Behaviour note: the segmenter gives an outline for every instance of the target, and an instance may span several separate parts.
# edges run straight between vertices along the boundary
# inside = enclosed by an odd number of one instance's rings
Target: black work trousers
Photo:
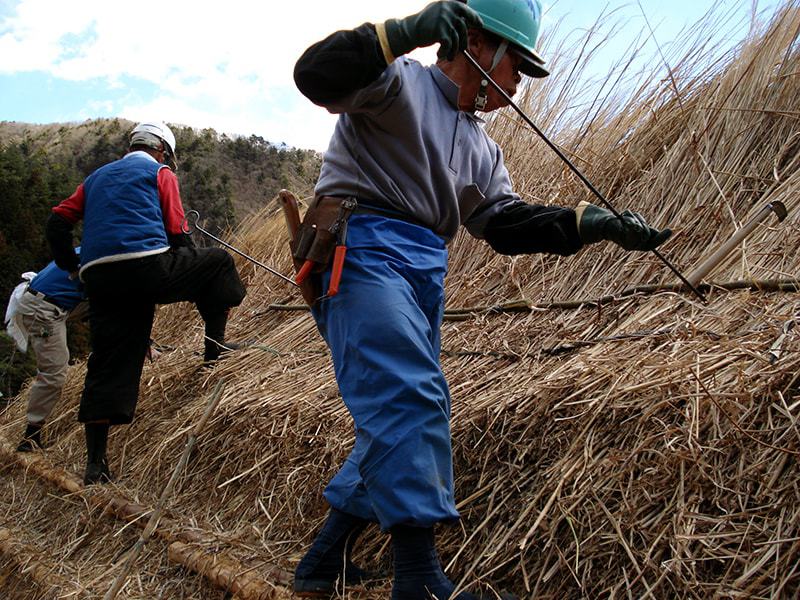
[[[245,291],[230,254],[219,248],[202,249],[179,247],[157,255],[94,265],[87,268],[82,275],[89,300],[91,352],[78,417],[79,422],[107,420],[113,425],[130,423],[134,416],[143,365],[149,343],[156,305],[187,301],[195,303],[204,321],[219,319],[229,308],[239,305],[245,296]]]

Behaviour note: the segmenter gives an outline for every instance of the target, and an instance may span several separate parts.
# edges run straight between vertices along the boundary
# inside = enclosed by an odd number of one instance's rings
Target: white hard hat
[[[160,121],[149,121],[140,123],[132,130],[130,140],[131,146],[135,143],[141,143],[149,146],[153,146],[153,136],[165,145],[169,155],[174,159],[176,158],[175,137],[173,133],[165,123]]]

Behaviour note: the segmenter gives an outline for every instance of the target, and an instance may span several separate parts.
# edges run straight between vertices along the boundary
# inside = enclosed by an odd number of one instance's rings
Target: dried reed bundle
[[[77,598],[86,597],[82,590],[74,583],[64,578],[54,574],[55,567],[43,561],[40,557],[41,551],[28,546],[17,539],[11,530],[4,528],[0,528],[0,556],[6,557],[19,574],[34,584],[35,593],[41,597],[56,598],[66,595]],[[4,586],[7,590],[12,586]]]
[[[675,282],[658,261],[608,246],[590,248],[572,257],[501,257],[463,234],[453,242],[447,288],[450,307],[494,307],[521,300],[522,312],[481,311],[443,326],[443,365],[453,396],[454,461],[463,527],[440,530],[447,571],[463,585],[502,586],[528,598],[796,597],[800,591],[800,495],[797,460],[800,450],[800,328],[788,325],[800,319],[796,286],[775,291],[711,287],[707,306],[668,287]],[[796,280],[800,271],[797,195],[800,190],[800,130],[796,100],[800,95],[800,6],[792,0],[737,48],[719,53],[708,42],[715,20],[699,25],[688,51],[664,56],[670,72],[663,78],[645,69],[623,95],[621,82],[635,80],[633,58],[623,60],[607,85],[585,98],[579,71],[594,42],[578,47],[579,56],[551,51],[557,77],[524,93],[525,106],[620,208],[632,208],[677,231],[663,252],[687,271],[771,199],[784,202],[791,213],[783,225],[763,224],[714,273],[715,282]],[[308,313],[267,310],[271,303],[296,304],[300,296],[276,279],[237,258],[249,294],[232,319],[230,337],[256,343],[210,370],[200,370],[202,330],[196,311],[185,305],[161,308],[155,328],[156,341],[173,349],[145,368],[137,419],[130,427],[112,429],[109,449],[120,495],[151,507],[171,474],[207,391],[223,376],[228,382],[224,397],[166,511],[172,521],[216,540],[214,545],[256,572],[266,563],[292,570],[325,514],[321,488],[347,454],[352,443],[352,423],[341,402],[324,345]],[[16,468],[0,487],[8,517],[49,542],[50,561],[84,588],[105,591],[114,565],[134,540],[127,528],[111,527],[77,496],[56,497]],[[507,114],[489,124],[505,151],[518,188],[527,199],[568,205],[589,197],[572,176]],[[84,369],[72,368],[56,421],[48,427],[47,460],[77,473],[83,468],[82,432],[74,420]],[[204,582],[178,574],[151,548],[126,590],[130,598],[218,596]],[[291,273],[282,218],[271,205],[236,231],[231,241],[256,259]],[[387,538],[376,531],[356,557],[373,564],[387,561]],[[21,402],[2,415],[0,433],[8,439],[21,431]],[[354,598],[386,598],[386,585],[349,594]],[[557,302],[606,297],[609,301],[552,306]],[[622,295],[635,286],[652,286],[646,291]],[[575,96],[579,115],[565,110]]]

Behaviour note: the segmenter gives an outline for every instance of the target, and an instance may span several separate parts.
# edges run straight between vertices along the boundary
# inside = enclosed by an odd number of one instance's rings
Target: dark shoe
[[[90,485],[98,483],[106,483],[111,481],[112,477],[108,467],[106,453],[109,425],[105,423],[85,423],[85,430],[87,453],[87,464],[84,479],[84,485]]]
[[[219,342],[206,338],[204,346],[204,363],[211,364],[219,360],[226,358],[226,355],[233,351],[247,347],[250,344],[240,343],[236,343],[227,341]]]
[[[204,357],[204,363],[210,364],[219,359],[223,352],[238,349],[238,345],[224,342],[229,310],[222,310],[222,311],[210,314],[205,314],[203,317],[205,322]]]
[[[405,526],[395,526],[391,530],[394,559],[394,576],[391,600],[450,600],[456,586],[449,580],[442,570],[436,550],[434,532],[432,528],[421,528]],[[476,595],[466,592],[461,592],[452,600],[494,600],[495,596]],[[515,600],[514,596],[506,594],[500,596],[505,600]]]
[[[307,553],[296,567],[294,581],[294,591],[296,595],[306,597],[328,597],[336,593],[337,583],[341,589],[346,585],[359,584],[374,578],[372,574],[358,567],[351,562],[352,549],[357,539],[367,525],[368,521],[331,508],[328,518]]]
[[[362,584],[380,578],[377,574],[361,569],[349,561],[342,576],[338,573],[334,576],[323,577],[317,573],[307,577],[301,577],[296,574],[293,587],[295,595],[302,597],[316,597],[327,598],[332,596],[336,593],[337,589],[341,590],[346,587]]]
[[[30,452],[34,450],[43,448],[44,446],[41,440],[41,434],[42,424],[34,424],[28,423],[22,439],[17,448],[17,452]]]
[[[100,463],[87,463],[87,465],[83,481],[84,485],[102,484],[111,482],[112,476],[110,472],[106,461],[104,460]]]

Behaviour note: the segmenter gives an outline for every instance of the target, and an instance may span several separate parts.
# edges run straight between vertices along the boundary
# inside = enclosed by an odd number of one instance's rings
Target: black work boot
[[[226,353],[246,347],[247,345],[224,341],[218,342],[212,339],[206,339],[204,346],[204,362],[210,365],[217,361],[225,358]]]
[[[406,526],[396,526],[391,529],[392,542],[394,554],[394,576],[391,600],[449,600],[456,588],[443,572],[436,550],[434,532],[433,528],[421,528]],[[453,600],[489,600],[489,596],[476,595],[466,592],[460,592]],[[505,600],[515,600],[514,596],[504,593],[501,597]]]
[[[106,483],[111,481],[111,474],[108,467],[106,455],[106,451],[109,428],[108,423],[85,423],[85,430],[87,453],[87,464],[84,479],[84,485],[91,485],[97,483]]]
[[[17,452],[30,452],[36,449],[44,448],[44,446],[41,440],[41,430],[44,424],[36,424],[28,423],[22,439],[17,448]]]
[[[225,341],[225,332],[228,318],[229,310],[225,310],[205,319],[204,361],[205,365],[209,365],[221,358],[224,353],[242,348],[240,344]]]
[[[346,585],[357,584],[372,578],[369,573],[351,563],[351,551],[357,539],[369,522],[332,508],[325,523],[307,553],[296,567],[294,581],[294,591],[296,595],[307,597],[328,597],[336,592],[337,580],[342,588]]]

